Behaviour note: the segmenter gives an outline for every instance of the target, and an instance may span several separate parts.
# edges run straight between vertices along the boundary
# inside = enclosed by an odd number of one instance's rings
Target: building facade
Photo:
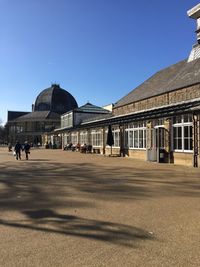
[[[80,121],[78,124],[67,127],[63,126],[62,131],[60,133],[64,142],[81,143],[79,144],[87,143],[92,145],[94,152],[105,154],[110,154],[110,147],[106,144],[108,127],[112,126],[114,141],[112,149],[113,154],[121,156],[128,156],[134,158],[157,162],[181,164],[197,167],[199,166],[200,128],[200,34],[200,4],[188,11],[189,17],[197,20],[197,42],[193,47],[188,59],[182,61],[168,67],[158,72],[118,101],[114,106],[111,114],[103,116]]]
[[[91,119],[99,119],[102,117],[104,118],[112,115],[111,111],[112,109],[112,105],[107,106],[103,108],[92,104],[88,102],[84,105],[76,108],[67,112],[61,116],[61,127],[57,129],[55,129],[53,133],[47,133],[45,137],[45,141],[48,143],[51,142],[51,143],[56,145],[56,147],[60,147],[62,146],[63,148],[69,144],[72,143],[74,146],[78,144],[82,145],[91,143],[90,142],[89,135],[87,130],[79,131],[78,128],[83,122],[91,121]]]
[[[8,139],[9,143],[14,144],[17,140],[23,143],[27,140],[29,142],[35,144],[43,144],[43,139],[42,137],[45,132],[50,132],[56,128],[60,127],[60,118],[62,114],[78,106],[76,101],[74,97],[70,93],[63,89],[57,84],[52,84],[50,88],[44,89],[37,97],[34,105],[32,105],[32,112],[22,112],[8,111]]]
[[[59,147],[63,147],[71,142],[74,145],[79,144],[82,146],[86,144],[92,146],[92,152],[107,155],[111,154],[118,156],[124,156],[156,162],[180,164],[197,167],[200,167],[200,158],[199,154],[200,142],[200,3],[196,6],[188,11],[188,16],[197,21],[197,42],[192,48],[192,50],[188,58],[159,71],[125,96],[115,103],[110,111],[93,105],[89,103],[83,106],[78,108],[76,101],[70,94],[62,89],[57,85],[52,85],[50,88],[43,90],[37,98],[32,112],[18,116],[10,113],[10,120],[8,120],[10,141],[17,139],[22,139],[35,142],[35,140],[44,144],[48,142],[54,143]],[[112,148],[107,145],[107,135],[110,125],[112,129],[114,143]]]

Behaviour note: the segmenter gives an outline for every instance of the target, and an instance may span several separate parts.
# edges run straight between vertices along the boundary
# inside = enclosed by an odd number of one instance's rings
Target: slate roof
[[[7,120],[10,121],[14,120],[21,116],[23,116],[29,113],[29,112],[14,111],[8,111],[8,116]]]
[[[14,120],[16,121],[20,121],[18,122],[25,121],[38,121],[49,120],[47,119],[52,120],[58,120],[60,119],[60,115],[56,113],[49,111],[35,111],[30,113],[29,113],[23,116],[18,117],[18,118]]]
[[[80,107],[74,109],[74,111],[88,113],[93,113],[100,114],[98,113],[103,114],[101,113],[105,114],[110,113],[111,112],[103,108],[92,104],[88,102],[89,103],[87,103],[84,105]]]
[[[168,67],[156,73],[148,79],[143,83],[134,89],[128,94],[122,98],[115,104],[114,108],[122,106],[131,103],[149,98],[158,95],[193,85],[199,83],[200,83],[200,59],[197,59],[188,63],[186,60],[184,60]]]

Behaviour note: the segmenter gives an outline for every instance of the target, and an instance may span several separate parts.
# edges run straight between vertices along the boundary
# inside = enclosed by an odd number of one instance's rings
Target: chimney
[[[189,10],[188,11],[187,13],[189,17],[196,20],[197,22],[197,30],[195,31],[197,35],[197,44],[194,45],[190,54],[189,59],[188,57],[188,62],[192,61],[198,58],[200,58],[200,4],[197,4],[196,6]]]

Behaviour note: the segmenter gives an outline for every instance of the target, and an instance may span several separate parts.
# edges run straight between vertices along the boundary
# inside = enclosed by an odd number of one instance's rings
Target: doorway
[[[168,136],[169,134],[167,130],[165,129],[163,125],[161,125],[157,126],[153,127],[155,128],[147,129],[147,159],[148,161],[164,163],[165,162],[167,162],[168,154],[166,151],[166,140],[169,140]]]

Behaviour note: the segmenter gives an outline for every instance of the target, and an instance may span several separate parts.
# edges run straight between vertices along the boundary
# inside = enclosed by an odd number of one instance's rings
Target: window
[[[69,114],[66,114],[62,116],[61,117],[61,126],[62,128],[67,127],[72,127],[72,113],[67,113]]]
[[[15,131],[16,129],[16,133],[20,133],[23,132],[23,127],[21,126],[16,126]]]
[[[88,143],[87,132],[88,131],[82,131],[84,132],[80,132],[80,144],[83,145]]]
[[[141,122],[140,123],[130,124],[127,127],[125,131],[125,143],[126,147],[131,148],[135,148],[142,149],[146,148],[146,127],[145,123]]]
[[[63,137],[63,145],[65,146],[70,143],[70,135],[65,133]]]
[[[92,146],[101,146],[102,144],[102,134],[100,130],[93,130],[91,133]]]
[[[120,145],[120,131],[118,129],[114,129],[113,132],[114,145],[112,146],[116,147],[119,147]]]
[[[139,130],[134,130],[133,134],[134,132],[134,148],[138,148],[139,147],[138,136]]]
[[[133,130],[129,130],[128,133],[128,146],[131,148],[133,148]]]
[[[190,115],[185,115],[183,116],[175,117],[173,120],[174,124],[173,125],[173,136],[174,150],[181,151],[191,151],[193,150],[192,137],[192,116]]]
[[[144,129],[140,130],[139,131],[139,148],[146,148],[146,130]]]
[[[73,132],[71,135],[71,142],[74,146],[75,145],[78,143],[78,133],[77,132]]]

